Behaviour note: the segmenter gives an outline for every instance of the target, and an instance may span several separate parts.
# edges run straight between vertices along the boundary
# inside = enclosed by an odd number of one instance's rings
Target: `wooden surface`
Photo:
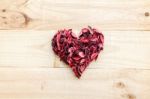
[[[150,0],[74,0],[5,0],[0,0],[0,72],[0,99],[149,99],[150,97],[150,15],[149,17],[150,9]],[[97,61],[91,63],[80,79],[75,78],[70,68],[62,62],[60,61],[58,57],[54,55],[51,46],[51,40],[53,36],[58,29],[71,28],[77,32],[82,28],[88,25],[94,26],[99,29],[104,33],[105,39],[104,50],[99,57]]]

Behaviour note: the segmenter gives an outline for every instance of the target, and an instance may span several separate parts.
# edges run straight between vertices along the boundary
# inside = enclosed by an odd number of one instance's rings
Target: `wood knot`
[[[145,16],[148,17],[149,16],[149,12],[145,12]]]
[[[2,12],[6,12],[6,9],[2,9]]]
[[[24,15],[25,20],[24,24],[26,25],[30,22],[28,21],[31,21],[31,17],[30,19],[26,14],[22,13],[23,17]]]
[[[119,88],[124,88],[125,86],[126,85],[122,82],[118,82],[117,84],[116,82],[116,87]]]
[[[122,95],[122,97],[129,99],[136,99],[136,96],[132,94],[124,94],[126,95]]]
[[[1,17],[4,19],[6,19],[6,17]]]
[[[1,17],[0,15],[0,27],[7,28],[21,28],[27,26],[30,20],[30,18],[25,14],[21,12],[19,12],[15,11],[17,12],[9,10],[6,11],[6,9],[2,9],[0,13]]]

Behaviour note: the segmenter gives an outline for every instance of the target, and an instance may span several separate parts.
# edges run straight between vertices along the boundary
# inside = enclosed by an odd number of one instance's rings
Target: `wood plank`
[[[14,31],[10,31],[4,32],[5,31],[0,31],[0,39],[1,37],[0,44],[0,66],[13,67],[33,67],[52,67],[54,62],[54,54],[52,53],[52,49],[50,48],[51,43],[52,33],[50,36],[50,32],[26,31],[17,31],[19,32]]]
[[[55,33],[55,31],[0,31],[0,67],[12,67],[25,68],[46,67],[64,68],[69,67],[59,60],[59,58],[54,55],[51,46],[51,40],[53,36]],[[127,68],[146,69],[150,69],[150,60],[149,62],[150,56],[150,32],[148,31],[103,31],[105,38],[104,50],[100,55],[100,56],[97,60],[97,61],[91,63],[89,67],[90,68]]]
[[[47,30],[56,29],[64,27],[74,28],[79,29],[88,25],[97,26],[95,27],[100,27],[104,30],[150,30],[150,19],[149,15],[150,11],[149,12],[150,6],[150,0],[133,0],[135,1],[127,0],[93,0],[95,1],[87,0],[66,0],[35,0],[22,0],[1,0],[0,5],[0,29],[42,29]]]
[[[43,68],[37,69],[39,68],[30,69],[26,68],[22,69],[16,68],[10,69],[12,68],[0,68],[0,98],[5,99],[36,99],[46,99],[50,98],[57,99],[68,99],[72,98],[73,99],[98,99],[103,97],[103,99],[149,99],[150,95],[150,85],[149,87],[150,79],[150,70],[118,69],[89,69],[85,72],[80,80],[74,77],[74,76],[70,69],[64,68],[65,69],[59,68],[48,68],[50,69]]]

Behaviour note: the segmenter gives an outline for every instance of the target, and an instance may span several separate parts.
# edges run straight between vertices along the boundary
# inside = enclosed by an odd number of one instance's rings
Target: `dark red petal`
[[[90,27],[86,28],[83,28],[81,31],[79,38],[77,38],[74,34],[71,29],[69,29],[59,30],[56,35],[55,34],[52,40],[52,43],[53,51],[61,58],[59,59],[63,61],[71,67],[75,75],[79,78],[81,77],[81,75],[87,67],[90,62],[97,59],[98,55],[103,48],[104,38],[103,34],[95,29],[94,29]]]

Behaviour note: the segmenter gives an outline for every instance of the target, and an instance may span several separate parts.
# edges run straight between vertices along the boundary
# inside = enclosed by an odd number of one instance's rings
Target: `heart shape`
[[[72,29],[67,29],[69,30],[63,29],[65,30],[59,30],[54,36],[52,40],[52,44],[53,50],[60,58],[63,61],[71,67],[73,71],[76,76],[76,77],[80,78],[83,72],[89,64],[92,61],[97,59],[98,55],[99,54],[101,50],[103,50],[104,37],[102,33],[97,31],[96,29],[92,28],[90,26],[87,28],[83,28],[80,33],[79,37],[77,38],[72,31]]]

